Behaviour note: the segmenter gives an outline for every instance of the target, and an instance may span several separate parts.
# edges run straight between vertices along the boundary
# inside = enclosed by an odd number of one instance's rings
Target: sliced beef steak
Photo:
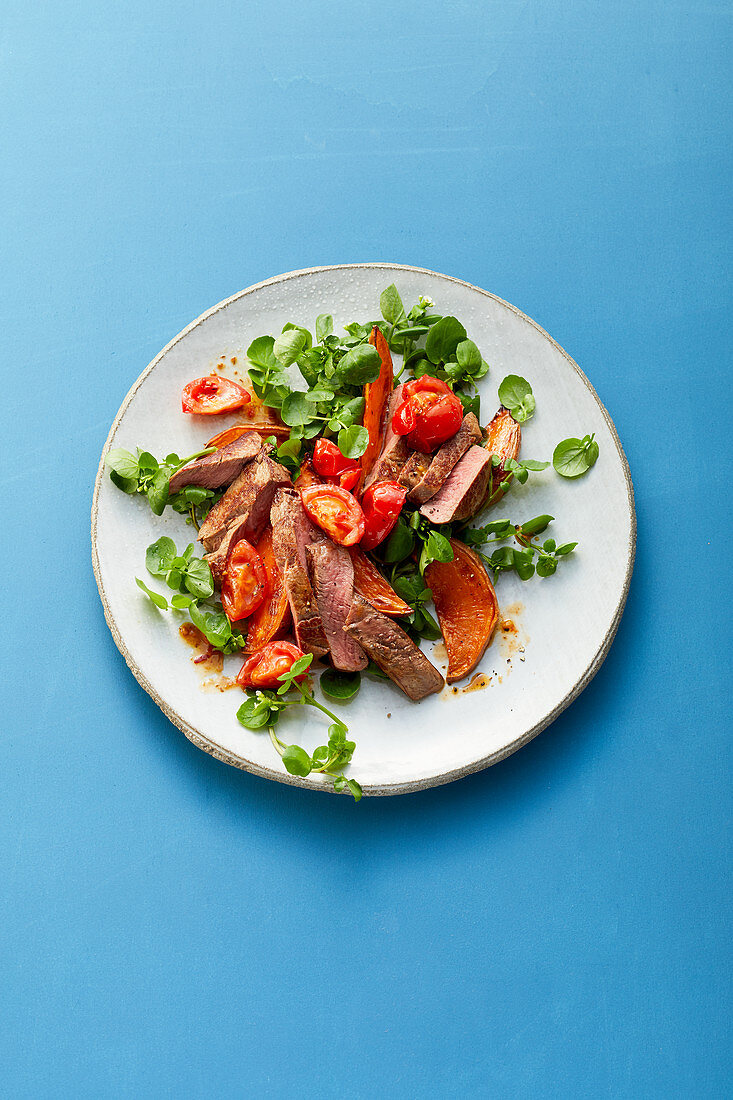
[[[268,521],[272,502],[277,488],[292,485],[288,470],[272,460],[264,447],[252,462],[248,463],[220,500],[212,508],[201,527],[198,538],[209,553],[217,549],[231,520],[236,517],[247,516],[247,522],[243,533],[249,541],[256,542]]]
[[[301,649],[318,657],[325,655],[329,648],[318,606],[308,575],[308,547],[321,542],[326,538],[310,521],[303,507],[299,493],[295,490],[279,488],[276,492],[271,511],[273,538],[273,551],[285,588],[292,615],[296,639]]]
[[[480,446],[472,445],[453,469],[437,494],[420,508],[420,513],[434,524],[439,524],[471,518],[480,508],[484,502],[492,471],[491,456],[487,450]]]
[[[369,656],[414,702],[440,690],[444,684],[443,677],[405,632],[390,619],[377,611],[364,599],[356,593],[346,624],[346,629]]]
[[[414,486],[409,493],[409,499],[415,503],[422,504],[431,499],[441,488],[455,466],[472,445],[480,443],[482,436],[480,425],[475,415],[470,411],[464,418],[458,432],[438,449],[423,476]]]
[[[229,551],[242,537],[246,537],[246,530],[249,519],[248,515],[236,517],[229,523],[217,548],[212,552],[204,555],[211,569],[213,579],[216,587],[220,589],[226,568],[226,564]]]
[[[396,387],[386,405],[382,429],[383,444],[379,455],[364,482],[363,488],[365,489],[379,481],[386,480],[396,480],[402,468],[410,455],[410,451],[404,437],[398,435],[393,431],[391,426],[393,416],[400,402],[403,384]]]
[[[411,492],[421,481],[424,477],[433,459],[433,455],[417,451],[412,453],[403,467],[398,478],[399,484],[408,489],[408,495],[411,499]]]
[[[169,493],[173,494],[190,484],[210,489],[216,489],[232,483],[241,472],[244,466],[255,458],[262,446],[261,436],[255,431],[246,433],[220,450],[195,460],[173,474],[169,482]]]
[[[346,671],[357,671],[366,667],[368,659],[355,640],[345,631],[344,626],[350,610],[354,593],[354,569],[349,550],[328,540],[308,545],[307,550],[310,578],[334,667]]]

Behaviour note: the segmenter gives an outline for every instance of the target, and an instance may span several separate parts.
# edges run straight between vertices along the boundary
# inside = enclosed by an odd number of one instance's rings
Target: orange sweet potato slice
[[[380,451],[382,442],[382,421],[384,408],[394,385],[394,375],[391,355],[387,341],[379,328],[374,325],[368,341],[376,348],[381,360],[380,373],[374,382],[365,384],[363,392],[365,401],[363,424],[369,434],[369,442],[365,451],[360,460],[362,469],[362,482],[372,467]]]
[[[272,544],[272,528],[267,526],[257,545],[257,550],[262,560],[267,576],[267,594],[265,599],[248,619],[248,633],[244,653],[249,654],[256,652],[269,642],[282,637],[286,634],[290,624],[291,616],[287,597],[280,573],[274,556]]]
[[[354,568],[354,589],[359,594],[376,610],[390,616],[398,616],[410,614],[413,609],[400,598],[370,559],[355,545],[349,548]]]
[[[455,539],[449,539],[454,553],[453,560],[445,563],[434,561],[425,569],[425,582],[431,590],[439,623],[444,639],[449,660],[447,682],[453,683],[468,675],[477,665],[491,640],[499,617],[499,609],[493,585],[478,556],[466,545]]]
[[[509,459],[517,459],[521,445],[521,426],[511,415],[508,409],[501,406],[486,429],[486,436],[483,445],[491,454],[498,455],[501,460],[500,464],[493,468],[489,490],[487,496],[487,502],[498,490],[498,486],[506,476],[506,464]],[[496,497],[496,502],[503,496],[503,492]]]
[[[263,439],[269,436],[274,436],[279,440],[289,437],[290,430],[285,424],[259,418],[242,424],[235,425],[216,434],[206,443],[206,447],[213,447],[220,449],[233,442],[247,432],[254,431],[261,435]]]

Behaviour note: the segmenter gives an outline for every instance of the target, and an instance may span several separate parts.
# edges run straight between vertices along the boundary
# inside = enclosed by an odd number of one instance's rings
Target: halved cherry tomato
[[[350,492],[355,488],[360,479],[361,473],[361,467],[357,465],[354,469],[349,469],[344,471],[339,475],[338,482],[341,487]]]
[[[221,591],[223,609],[231,621],[238,621],[250,615],[265,599],[267,592],[267,574],[261,558],[255,549],[246,539],[242,538],[231,549],[228,556]]]
[[[361,506],[352,494],[339,486],[325,485],[309,485],[300,492],[303,505],[310,518],[330,536],[333,541],[344,546],[350,546],[359,542],[365,530],[365,519]]]
[[[371,550],[381,543],[395,526],[406,497],[407,489],[394,481],[380,481],[369,487],[363,494],[362,503],[365,519],[365,530],[360,542],[361,549]]]
[[[401,394],[402,399],[393,416],[392,429],[396,434],[407,437],[408,444],[414,449],[424,452],[431,453],[458,431],[463,418],[463,407],[459,399],[443,381],[426,375],[405,384]]]
[[[262,689],[279,687],[278,676],[288,672],[296,661],[304,656],[304,652],[292,643],[277,640],[266,645],[244,662],[236,678],[237,682],[241,687]],[[295,678],[300,681],[305,678],[306,673]]]
[[[336,476],[347,470],[359,469],[359,463],[344,456],[338,446],[332,441],[320,437],[315,444],[313,455],[313,467],[316,473],[322,476]]]
[[[182,392],[182,412],[201,415],[214,415],[239,409],[251,402],[250,394],[238,383],[214,374],[196,379],[186,385]]]

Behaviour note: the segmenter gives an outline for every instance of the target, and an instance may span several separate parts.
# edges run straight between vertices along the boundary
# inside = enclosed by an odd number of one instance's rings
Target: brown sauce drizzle
[[[185,622],[179,628],[179,634],[186,644],[197,650],[198,655],[191,658],[194,663],[211,672],[221,672],[223,667],[223,657],[221,653],[211,647],[204,635],[191,622]]]

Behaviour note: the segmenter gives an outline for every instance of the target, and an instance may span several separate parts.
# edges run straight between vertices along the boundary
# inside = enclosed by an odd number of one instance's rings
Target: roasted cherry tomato
[[[364,533],[365,525],[364,514],[360,505],[352,494],[339,486],[327,485],[309,485],[301,491],[301,498],[305,509],[312,520],[328,534],[333,541],[345,546],[351,546],[359,542]]]
[[[401,512],[407,492],[406,488],[393,481],[381,481],[368,488],[363,494],[362,503],[365,519],[365,531],[360,541],[361,549],[371,550],[381,543],[393,529]]]
[[[240,384],[228,379],[214,374],[196,379],[186,385],[182,392],[182,412],[202,415],[213,415],[233,411],[247,405],[251,399],[249,394]]]
[[[361,467],[357,465],[354,469],[349,469],[342,472],[338,478],[338,482],[341,487],[350,492],[355,488],[361,477]]]
[[[342,472],[360,468],[358,462],[344,456],[337,445],[332,441],[320,437],[315,444],[313,455],[313,467],[316,473],[322,476],[339,476]]]
[[[237,621],[250,615],[265,599],[267,592],[267,574],[261,558],[255,549],[246,539],[242,538],[231,549],[228,556],[222,586],[222,606],[230,620]]]
[[[405,383],[401,395],[401,400],[393,416],[392,428],[395,433],[407,437],[408,444],[414,449],[424,452],[431,453],[458,431],[463,418],[463,407],[459,399],[443,381],[426,375],[418,379]]]
[[[296,661],[304,656],[304,652],[292,643],[281,641],[276,641],[267,644],[244,662],[236,678],[241,687],[263,689],[280,687],[278,676],[288,672]],[[300,681],[305,678],[306,673],[295,678]]]

